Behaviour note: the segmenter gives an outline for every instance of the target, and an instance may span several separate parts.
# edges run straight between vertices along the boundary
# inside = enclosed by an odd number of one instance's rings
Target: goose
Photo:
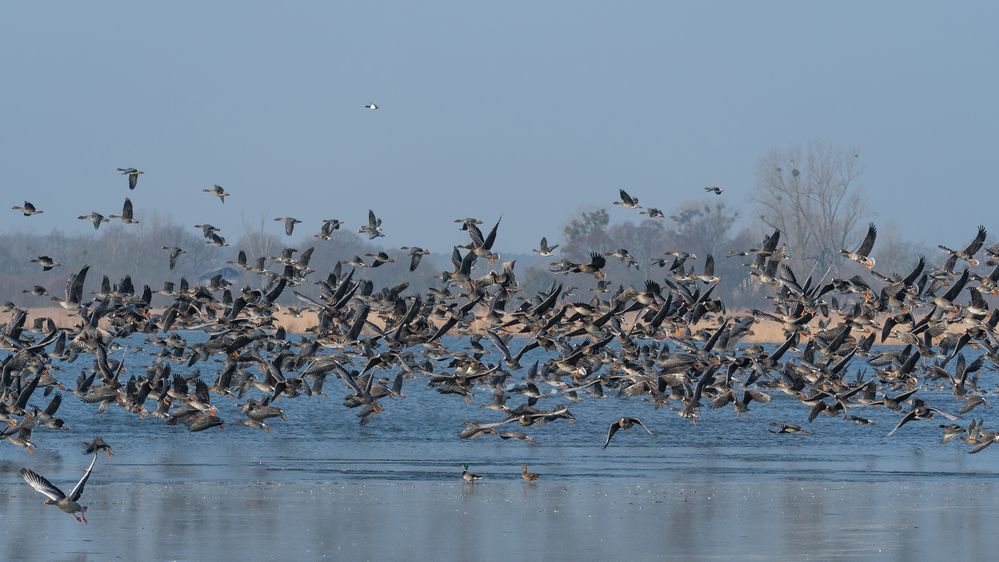
[[[877,230],[875,225],[873,223],[869,224],[867,233],[864,239],[855,251],[840,250],[840,254],[846,256],[847,258],[863,265],[869,270],[873,269],[875,262],[874,258],[868,257],[875,243],[877,235]]]
[[[372,102],[365,105],[364,108],[368,109],[369,110],[377,110],[381,108],[376,104]]]
[[[118,168],[116,169],[120,174],[128,176],[128,184],[130,190],[134,190],[137,184],[138,176],[144,173],[143,171],[132,167],[128,167],[126,168]]]
[[[368,223],[359,228],[358,232],[367,235],[369,239],[374,239],[378,237],[385,237],[384,233],[381,228],[382,220],[376,217],[373,210],[369,209],[368,216]]]
[[[31,216],[44,213],[44,211],[37,209],[34,204],[28,201],[24,201],[23,206],[13,206],[12,209],[19,211],[25,216]]]
[[[105,452],[110,459],[113,455],[112,447],[99,436],[97,436],[91,441],[86,441],[82,442],[85,449],[84,454],[95,454],[99,452]]]
[[[27,468],[22,468],[20,473],[25,482],[35,490],[49,498],[42,502],[46,505],[54,505],[62,511],[71,515],[79,522],[87,524],[86,512],[88,508],[78,503],[83,491],[96,463],[97,457],[95,452],[90,464],[79,481],[68,495],[52,484],[44,477]]]
[[[704,191],[709,193],[713,193],[716,195],[721,195],[724,191],[725,190],[721,187],[717,186],[709,186],[704,188]]]
[[[108,219],[117,220],[125,224],[138,224],[139,222],[133,218],[133,205],[129,198],[126,198],[123,206],[122,215],[109,215]]]
[[[636,209],[641,208],[638,198],[630,196],[624,189],[620,189],[619,192],[620,199],[611,203],[614,205],[620,206],[627,209]]]
[[[538,249],[532,249],[531,251],[538,254],[543,257],[549,257],[553,255],[555,249],[559,248],[559,244],[556,244],[550,247],[546,238],[547,237],[542,237],[540,244]]]
[[[179,247],[173,246],[162,246],[162,250],[167,250],[169,253],[169,269],[172,270],[174,269],[176,265],[177,259],[180,255],[186,253],[186,251]]]
[[[209,193],[219,198],[222,204],[224,204],[225,197],[229,196],[231,193],[226,192],[223,187],[215,183],[212,187],[208,188],[204,188],[200,191],[204,192]]]
[[[623,417],[618,420],[610,424],[605,442],[602,449],[606,449],[614,435],[620,430],[626,430],[631,428],[636,424],[640,425],[650,436],[655,434],[644,424],[640,418],[634,417]]]
[[[78,220],[84,220],[92,222],[95,230],[98,230],[101,224],[110,222],[110,220],[103,215],[93,210],[90,214],[78,216]]]
[[[278,217],[273,219],[276,222],[283,222],[284,224],[285,234],[288,236],[292,236],[295,225],[303,222],[293,217]]]
[[[984,226],[979,226],[978,231],[976,236],[964,250],[955,250],[943,245],[939,245],[938,247],[958,259],[966,262],[972,266],[978,266],[979,262],[974,256],[983,246],[987,237],[987,232]]]
[[[423,248],[414,246],[410,247],[404,246],[400,248],[404,251],[407,251],[411,258],[410,261],[409,271],[411,272],[415,271],[421,262],[423,256],[431,253],[430,251]]]
[[[331,240],[334,231],[338,230],[343,223],[337,219],[324,219],[321,228],[320,233],[313,236],[325,240]]]
[[[43,271],[49,271],[54,268],[62,264],[47,256],[37,256],[39,257],[30,260],[30,262],[40,265],[43,269]]]

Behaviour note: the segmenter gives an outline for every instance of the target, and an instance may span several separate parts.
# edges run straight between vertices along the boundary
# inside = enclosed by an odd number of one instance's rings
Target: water
[[[903,415],[880,408],[858,408],[850,413],[874,419],[877,425],[863,426],[823,415],[809,425],[807,407],[777,392],[769,404],[751,404],[750,415],[737,420],[732,409],[702,409],[698,426],[640,399],[544,398],[538,407],[567,404],[577,420],[527,428],[509,427],[534,435],[538,445],[488,436],[468,442],[456,438],[465,420],[499,421],[504,414],[478,407],[491,399],[489,391],[480,389],[472,406],[457,397],[440,395],[420,380],[406,382],[406,398],[381,400],[386,410],[364,428],[341,402],[345,386],[331,377],[324,388],[330,396],[277,400],[289,415],[286,424],[275,420],[269,433],[234,425],[193,434],[155,418],[140,419],[117,408],[103,414],[67,393],[59,413],[70,431],[35,430],[36,454],[0,442],[0,517],[6,537],[0,555],[4,559],[206,559],[297,557],[493,559],[511,556],[644,559],[708,557],[726,559],[818,559],[897,558],[962,549],[984,548],[989,534],[972,532],[996,514],[997,447],[972,456],[958,440],[942,446],[938,426],[947,420],[913,421],[891,438],[884,437]],[[92,523],[85,527],[49,506],[19,478],[18,469],[28,466],[67,490],[78,479],[87,462],[79,442],[99,434],[114,447],[115,458],[100,457],[83,499]],[[609,423],[623,415],[640,416],[656,434],[648,435],[639,428],[618,432],[608,449],[601,449]],[[770,421],[797,423],[815,432],[811,437],[767,433]],[[949,393],[920,392],[929,404],[954,412],[959,404]],[[213,396],[227,422],[241,417],[234,401]],[[462,462],[486,478],[472,487],[460,482]],[[521,463],[543,476],[539,484],[527,486],[518,478]],[[129,352],[129,372],[139,374],[152,359]],[[71,385],[83,358],[55,375]],[[965,417],[984,417],[989,428],[992,411],[980,409]],[[213,362],[196,365],[211,379]],[[45,406],[39,392],[33,402]]]

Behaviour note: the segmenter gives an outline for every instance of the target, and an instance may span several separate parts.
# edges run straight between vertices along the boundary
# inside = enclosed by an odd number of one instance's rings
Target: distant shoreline
[[[752,334],[740,338],[740,342],[755,344],[781,344],[786,340],[780,323],[769,319],[758,319],[752,327]],[[317,325],[317,316],[315,311],[304,310],[301,317],[295,317],[284,307],[274,315],[276,327],[283,327],[288,333],[299,335],[307,334],[307,328]],[[79,321],[79,317],[60,307],[29,307],[24,309],[28,312],[28,319],[26,325],[30,328],[35,318],[47,317],[52,319],[58,328],[71,328]],[[717,322],[703,322],[694,326],[693,330],[714,330],[717,326]],[[728,318],[742,317],[751,314],[748,310],[730,314]],[[889,345],[903,345],[903,343],[893,338],[889,338],[884,344]],[[164,309],[158,308],[153,311],[159,314]],[[803,336],[802,340],[807,342],[810,336]],[[880,345],[880,337],[876,337],[876,345]],[[665,338],[661,341],[668,341],[673,338]],[[839,324],[830,323],[831,326]]]

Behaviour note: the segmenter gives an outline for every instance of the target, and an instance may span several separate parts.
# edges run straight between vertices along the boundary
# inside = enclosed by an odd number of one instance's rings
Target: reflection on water
[[[40,502],[28,487],[11,488],[0,499],[5,531],[3,559],[232,559],[238,551],[240,558],[435,559],[468,560],[551,559],[596,559],[619,560],[712,558],[733,560],[808,559],[929,559],[960,551],[962,559],[987,559],[992,536],[985,527],[998,515],[994,484],[977,482],[811,484],[786,480],[742,482],[705,478],[628,485],[625,481],[521,484],[512,481],[386,483],[349,481],[338,483],[306,483],[106,485],[87,490],[92,522],[86,527]]]

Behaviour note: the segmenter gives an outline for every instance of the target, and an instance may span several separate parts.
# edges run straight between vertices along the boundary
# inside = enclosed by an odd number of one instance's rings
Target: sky
[[[896,223],[900,235],[923,242],[957,245],[971,240],[979,223],[999,229],[992,217],[999,201],[998,35],[999,4],[992,2],[515,2],[5,2],[0,5],[0,203],[11,206],[30,199],[46,214],[28,218],[0,209],[0,230],[86,232],[93,227],[74,217],[91,212],[119,213],[125,196],[131,196],[139,216],[154,211],[182,223],[211,222],[233,241],[247,224],[289,214],[306,222],[298,227],[318,231],[321,218],[341,218],[355,232],[371,207],[383,220],[385,246],[417,245],[445,252],[465,239],[452,220],[471,215],[490,223],[503,216],[496,249],[521,252],[534,247],[543,234],[554,244],[566,219],[582,207],[607,206],[616,220],[641,218],[609,205],[623,186],[646,203],[666,210],[704,195],[703,186],[723,185],[725,201],[748,217],[758,161],[768,151],[816,141],[858,149],[864,170],[860,178],[877,223]],[[132,166],[145,170],[134,193],[114,168]],[[200,190],[217,182],[233,195],[223,204]],[[265,227],[280,235],[279,222]]]

